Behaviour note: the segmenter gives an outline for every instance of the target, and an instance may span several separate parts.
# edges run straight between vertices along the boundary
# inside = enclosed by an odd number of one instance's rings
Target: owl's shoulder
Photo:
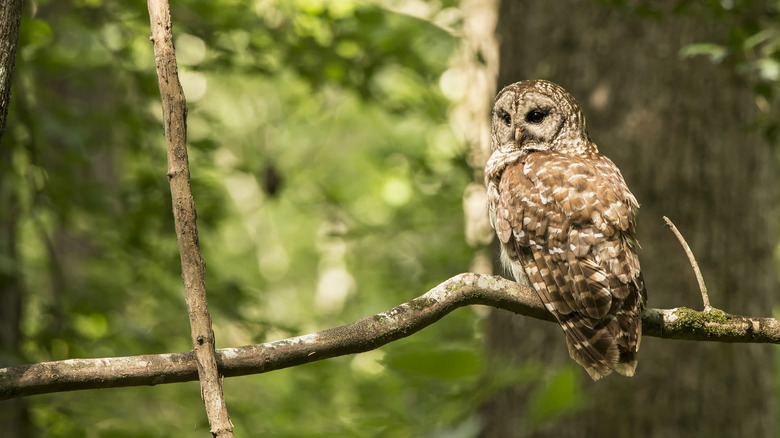
[[[546,216],[562,214],[572,226],[594,225],[606,235],[610,236],[619,231],[633,231],[635,224],[635,211],[639,205],[629,190],[618,169],[611,160],[597,152],[587,156],[573,155],[552,150],[545,150],[530,153],[510,164],[504,170],[498,191],[501,195],[503,205],[510,211],[517,207],[526,215],[531,211],[544,212]]]

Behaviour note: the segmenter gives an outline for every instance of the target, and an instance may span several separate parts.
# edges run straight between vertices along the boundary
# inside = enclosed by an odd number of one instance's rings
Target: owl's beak
[[[516,144],[519,145],[520,145],[522,138],[522,132],[520,127],[519,126],[515,126],[514,131],[514,139]]]

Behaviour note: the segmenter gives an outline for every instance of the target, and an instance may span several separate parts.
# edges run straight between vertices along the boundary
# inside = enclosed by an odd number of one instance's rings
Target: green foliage
[[[174,30],[181,77],[188,100],[190,162],[202,249],[206,260],[209,302],[219,347],[267,341],[334,327],[411,299],[440,281],[467,269],[472,252],[464,243],[461,195],[471,176],[464,163],[465,147],[448,125],[448,102],[437,87],[457,40],[433,21],[453,6],[448,2],[428,4],[429,18],[417,18],[365,2],[278,1],[252,2],[187,0],[173,3]],[[180,351],[191,349],[166,173],[166,157],[147,12],[143,2],[74,1],[38,1],[24,16],[9,124],[3,146],[12,148],[13,163],[3,163],[4,182],[13,182],[20,201],[19,248],[26,290],[22,350],[25,362]],[[411,339],[368,353],[266,374],[225,380],[225,393],[236,429],[250,435],[300,436],[474,436],[479,424],[475,412],[481,400],[507,382],[483,388],[484,370],[478,315],[464,308]],[[33,422],[44,436],[202,436],[208,429],[196,382],[186,384],[54,394],[29,399]]]
[[[387,366],[400,371],[414,373],[424,377],[445,380],[454,380],[478,376],[482,365],[482,358],[478,351],[466,349],[443,349],[433,350],[423,347],[412,351],[404,352],[396,352],[386,360]]]
[[[392,11],[372,2],[303,0],[237,1],[184,0],[173,3],[174,34],[181,77],[188,101],[189,156],[212,315],[219,348],[268,341],[335,327],[412,299],[444,279],[468,269],[472,251],[464,242],[461,197],[473,175],[465,164],[465,146],[448,124],[449,105],[437,86],[458,41],[440,22],[451,16],[455,1],[419,2],[425,19]],[[144,2],[106,2],[99,0],[40,0],[24,16],[8,130],[2,146],[12,148],[12,163],[0,163],[4,183],[12,182],[20,201],[19,243],[26,290],[22,350],[25,362],[182,351],[191,349],[166,172],[166,158],[148,16]],[[303,436],[476,437],[481,403],[506,387],[527,386],[533,398],[525,415],[531,428],[581,407],[580,368],[547,369],[536,363],[510,368],[485,360],[480,315],[473,309],[460,309],[426,330],[378,350],[265,374],[224,380],[228,406],[239,435]],[[208,429],[197,382],[184,384],[53,394],[29,398],[33,422],[44,436],[203,436]],[[723,54],[723,63],[733,57],[731,46],[708,43],[689,47],[686,56]],[[743,46],[765,51],[774,35],[745,30]],[[619,2],[629,12],[659,18],[655,8]]]
[[[576,366],[570,364],[559,369],[543,384],[536,386],[530,397],[530,407],[529,418],[533,425],[539,425],[562,415],[575,411],[584,405],[584,394],[580,387],[582,374]]]
[[[699,43],[695,44],[690,44],[682,48],[679,55],[684,59],[702,55],[708,57],[712,63],[717,63],[722,62],[727,55],[727,50],[721,45],[710,43]]]

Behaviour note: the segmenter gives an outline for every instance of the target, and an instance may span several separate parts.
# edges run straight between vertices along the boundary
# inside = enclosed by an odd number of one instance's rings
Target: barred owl
[[[506,87],[497,95],[492,114],[491,155],[485,170],[490,219],[500,241],[502,262],[518,282],[533,286],[547,309],[554,315],[564,332],[570,356],[586,369],[595,381],[615,371],[626,376],[634,375],[641,336],[641,316],[646,296],[636,251],[638,244],[635,238],[635,215],[639,206],[615,164],[600,152],[588,136],[584,115],[573,97],[561,87],[548,81],[536,80],[518,82]]]

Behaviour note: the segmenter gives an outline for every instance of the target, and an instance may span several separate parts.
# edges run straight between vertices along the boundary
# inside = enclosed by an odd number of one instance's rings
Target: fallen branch
[[[410,335],[434,323],[456,308],[474,304],[488,305],[538,319],[553,321],[551,314],[546,311],[534,290],[499,277],[469,273],[464,273],[451,278],[435,287],[420,297],[379,314],[363,318],[351,324],[307,335],[261,344],[216,350],[220,374],[228,377],[262,373],[344,355],[365,352]],[[194,352],[91,359],[74,359],[10,367],[0,369],[0,400],[46,393],[85,389],[162,384],[197,380],[198,376]],[[643,315],[643,332],[645,336],[700,341],[780,344],[780,319],[729,315],[716,309],[709,312],[700,312],[684,308],[667,309],[647,309]]]

